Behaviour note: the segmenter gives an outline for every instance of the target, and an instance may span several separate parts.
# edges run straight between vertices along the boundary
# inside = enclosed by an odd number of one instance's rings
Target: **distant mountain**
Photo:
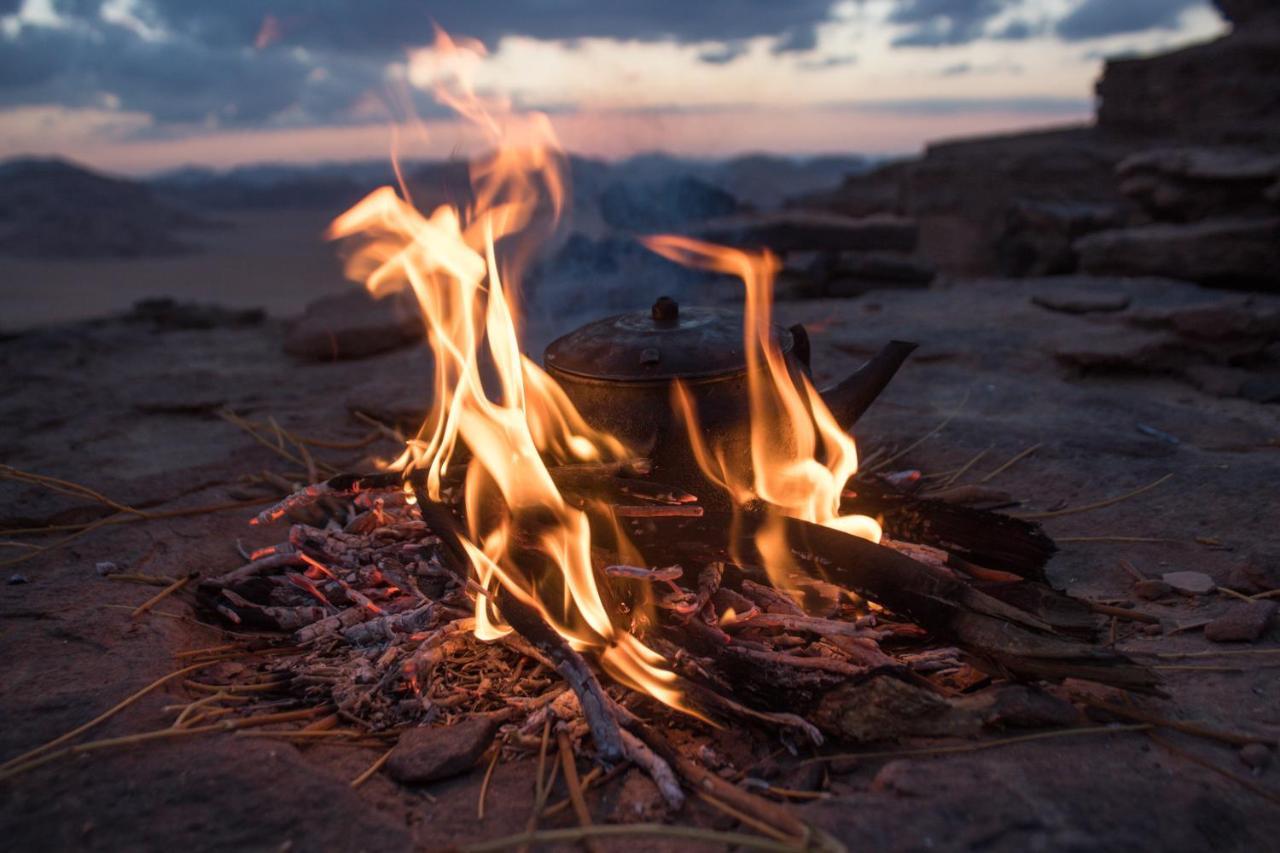
[[[64,160],[24,158],[0,163],[0,253],[16,256],[55,259],[114,257],[140,257],[180,253],[188,249],[177,233],[180,229],[210,225],[208,221],[176,205],[160,200],[146,184],[103,175]]]
[[[160,196],[196,208],[222,210],[316,209],[327,208],[339,212],[357,201],[373,188],[395,181],[393,169],[387,160],[298,165],[284,164],[256,164],[223,171],[189,166],[150,178],[149,185]]]

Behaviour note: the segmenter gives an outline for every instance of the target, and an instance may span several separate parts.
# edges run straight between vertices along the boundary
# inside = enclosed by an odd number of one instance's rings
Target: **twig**
[[[362,785],[385,765],[395,748],[394,746],[385,751],[382,755],[359,775],[351,781],[350,786],[353,789],[358,788]]]
[[[700,799],[744,825],[749,827],[782,843],[795,843],[795,838],[775,828],[766,822],[755,817],[720,800],[707,792],[700,790],[696,792]]]
[[[483,820],[485,815],[485,806],[488,789],[495,769],[502,751],[501,743],[494,746],[493,756],[488,765],[484,775],[478,797],[477,810],[477,820]]]
[[[936,488],[944,489],[950,486],[966,473],[983,458],[992,449],[988,447],[974,456],[959,468],[952,472],[950,476],[941,484]]]
[[[1158,658],[1167,659],[1202,658],[1209,657],[1232,656],[1269,655],[1280,654],[1280,648],[1268,648],[1266,649],[1229,649],[1188,652],[1171,652],[1149,653]],[[1144,654],[1139,651],[1133,654]]]
[[[197,574],[191,573],[176,580],[134,609],[131,614],[131,618],[136,618],[144,614],[157,604],[186,586]]]
[[[807,764],[839,760],[868,760],[974,752],[1009,745],[1045,739],[1100,734],[1150,730],[1151,724],[1116,725],[1062,729],[966,744],[899,750],[893,750],[859,753],[842,753],[820,756],[802,761],[801,764]]]
[[[1092,610],[1098,613],[1110,616],[1114,618],[1153,624],[1160,624],[1159,618],[1146,613],[1082,599],[1078,599]]]
[[[1235,782],[1255,794],[1275,804],[1280,804],[1280,796],[1246,778],[1220,767],[1213,763],[1179,747],[1152,732],[1148,732],[1148,737],[1153,741],[1175,755],[1197,764]]]
[[[985,484],[1018,462],[1043,446],[1042,443],[1036,443],[1015,455],[1007,461],[990,472],[978,481],[979,484]]]
[[[1075,694],[1076,699],[1093,708],[1121,717],[1162,728],[1166,728],[1232,745],[1239,746],[1260,742],[1266,742],[1270,739],[1261,736],[1214,729],[1197,723],[1171,719],[1135,708],[1120,707],[1086,694]]]
[[[14,766],[26,762],[55,748],[101,724],[157,688],[176,678],[209,666],[212,662],[200,662],[169,673],[136,692],[93,719],[50,741],[7,761],[0,765],[0,772],[5,771]]]
[[[563,729],[556,733],[564,779],[580,827],[590,827],[592,823],[591,816],[586,804],[576,766],[576,761],[572,745],[567,734]],[[590,838],[583,838],[583,844],[590,853],[595,853],[599,849]]]
[[[1173,477],[1173,473],[1169,473],[1155,481],[1139,488],[1124,494],[1092,503],[1079,506],[1044,512],[1017,514],[1016,517],[1026,520],[1041,520],[1086,512],[1111,506],[1142,494],[1155,488]]]
[[[971,389],[967,389],[957,407],[935,427],[911,444],[867,469],[868,473],[874,473],[882,470],[895,461],[921,445],[927,440],[941,432],[960,412],[967,403]]]
[[[799,848],[794,844],[784,844],[768,839],[742,833],[718,831],[692,827],[650,823],[618,824],[535,831],[530,831],[487,841],[460,846],[461,853],[487,853],[534,844],[551,844],[559,842],[571,842],[589,838],[608,838],[633,837],[682,839],[690,841],[740,847],[777,853],[795,853]]]
[[[1137,582],[1145,581],[1148,577],[1138,569],[1127,559],[1121,558],[1119,564],[1123,570],[1127,573]]]

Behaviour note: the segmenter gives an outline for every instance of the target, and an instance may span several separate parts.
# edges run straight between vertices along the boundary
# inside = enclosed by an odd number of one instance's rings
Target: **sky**
[[[910,152],[935,139],[1083,121],[1093,113],[1093,86],[1106,56],[1149,54],[1218,36],[1226,27],[1207,0],[569,0],[0,0],[0,158],[28,154],[65,156],[107,170],[138,175],[188,165],[224,167],[257,162],[355,160],[387,155],[393,123],[415,114],[425,132],[413,135],[410,156],[446,157],[472,146],[475,137],[432,101],[416,70],[437,24],[456,36],[474,37],[488,50],[476,73],[481,91],[508,94],[519,107],[547,111],[566,149],[609,159],[658,150],[685,156],[714,157],[760,151],[790,154]]]

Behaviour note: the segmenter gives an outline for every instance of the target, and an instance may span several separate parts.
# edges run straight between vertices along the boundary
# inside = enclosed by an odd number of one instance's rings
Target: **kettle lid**
[[[547,368],[584,378],[609,381],[655,381],[679,379],[701,379],[741,373],[745,370],[742,316],[738,311],[707,307],[682,308],[673,299],[664,296],[657,300],[650,311],[619,315],[592,322],[555,340],[546,349],[543,362]],[[791,350],[794,341],[790,331],[774,326],[775,340],[784,353]]]

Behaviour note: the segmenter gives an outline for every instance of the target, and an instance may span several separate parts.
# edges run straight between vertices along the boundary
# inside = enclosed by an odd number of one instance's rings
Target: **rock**
[[[1267,191],[1280,177],[1280,157],[1266,150],[1221,146],[1162,148],[1141,152],[1123,160],[1116,168],[1121,180],[1120,191],[1139,204],[1156,219],[1183,222],[1195,221],[1215,216],[1267,215],[1275,205],[1267,197]]]
[[[497,721],[488,717],[473,717],[459,723],[445,727],[420,727],[407,730],[400,737],[386,764],[389,775],[398,782],[409,784],[422,784],[458,775],[467,771],[474,765],[490,744],[498,728]]]
[[[1205,626],[1204,633],[1206,638],[1214,642],[1253,642],[1265,633],[1280,604],[1270,600],[1261,600],[1253,602],[1233,604],[1225,614],[1215,619]]]
[[[304,359],[328,361],[363,357],[395,349],[415,342],[424,336],[423,323],[412,293],[405,290],[377,300],[362,289],[352,291],[319,299],[307,306],[302,316],[289,329],[284,342],[285,352]]]
[[[420,376],[379,376],[352,390],[343,402],[348,411],[363,413],[383,423],[395,426],[404,431],[414,431],[424,423],[431,405],[432,393],[429,386],[432,373],[432,364],[428,356],[423,363]]]
[[[694,236],[713,242],[747,248],[767,248],[777,252],[867,250],[909,252],[915,248],[918,230],[915,221],[897,216],[877,215],[859,218],[812,211],[787,210],[771,213],[748,214],[710,221],[695,229]]]
[[[1280,29],[1258,25],[1263,19],[1255,13],[1240,21],[1231,33],[1215,40],[1151,57],[1108,60],[1096,89],[1099,99],[1097,122],[1099,129],[1122,135],[1174,138],[1200,142],[1262,144],[1280,139],[1280,112],[1276,108],[1275,92],[1280,91]]]
[[[30,581],[26,576],[20,573],[15,573],[10,576],[7,581],[7,585],[21,585],[26,584]]]
[[[1239,389],[1239,396],[1257,403],[1269,404],[1280,403],[1280,374],[1273,374],[1264,376],[1254,376],[1246,380]]]
[[[1203,595],[1211,593],[1215,590],[1217,585],[1213,578],[1204,573],[1191,571],[1177,571],[1163,574],[1161,579],[1175,591],[1187,595]]]
[[[1133,595],[1144,600],[1153,601],[1166,597],[1173,592],[1173,587],[1164,581],[1153,579],[1137,581],[1132,588]]]
[[[1280,8],[1271,0],[1214,0],[1214,4],[1225,18],[1236,27],[1273,27],[1280,26]]]
[[[1251,297],[1178,308],[1159,314],[1148,314],[1139,321],[1148,325],[1165,325],[1181,336],[1195,341],[1232,342],[1245,338],[1269,341],[1280,338],[1280,306],[1267,302],[1260,304],[1261,298]]]
[[[1259,743],[1245,744],[1239,751],[1239,757],[1245,765],[1256,771],[1264,770],[1270,763],[1272,757],[1271,751],[1266,745]]]
[[[1122,293],[1104,293],[1084,291],[1067,291],[1038,294],[1031,297],[1031,303],[1050,310],[1071,314],[1106,313],[1121,311],[1129,306],[1131,299],[1129,295]]]
[[[1184,376],[1193,386],[1206,393],[1219,397],[1238,397],[1244,385],[1251,377],[1250,372],[1242,368],[1227,367],[1211,365],[1194,365],[1185,369]]]
[[[609,823],[630,823],[649,822],[661,819],[667,812],[667,806],[658,788],[648,775],[637,769],[633,768],[625,774],[621,788],[616,795],[616,800],[609,812]]]
[[[1211,286],[1280,290],[1276,272],[1280,265],[1280,218],[1259,219],[1219,219],[1184,225],[1155,224],[1100,232],[1080,239],[1073,245],[1079,254],[1081,270],[1098,275],[1161,276],[1177,277]]]
[[[265,311],[259,308],[237,309],[216,305],[190,302],[182,302],[166,297],[140,300],[134,304],[129,313],[124,316],[125,321],[149,323],[156,331],[191,330],[208,330],[218,328],[250,327],[262,324],[266,317]]]
[[[1249,555],[1244,562],[1232,568],[1226,585],[1234,590],[1250,594],[1265,592],[1280,588],[1280,554],[1271,552],[1254,552]]]
[[[1055,199],[1038,200],[1018,199],[1008,209],[1003,230],[997,237],[996,248],[999,272],[1004,275],[1023,277],[1065,274],[1075,271],[1078,260],[1072,245],[1075,240],[1087,234],[1120,226],[1124,219],[1122,208],[1115,204],[1066,201]]]

